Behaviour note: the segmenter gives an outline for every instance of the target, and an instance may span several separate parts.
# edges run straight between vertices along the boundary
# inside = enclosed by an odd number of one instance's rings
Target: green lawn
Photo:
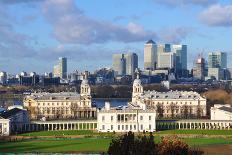
[[[84,136],[93,135],[97,135],[102,136],[111,135],[114,133],[99,133],[95,131],[89,130],[60,130],[58,131],[46,131],[34,132],[19,134],[21,136],[59,136],[76,135],[86,135]],[[230,130],[167,130],[163,131],[160,131],[155,133],[156,135],[169,134],[191,134],[208,135],[232,135],[232,131]]]
[[[232,135],[232,131],[230,130],[167,130],[163,131],[160,131],[156,134],[196,134],[211,135]]]
[[[15,152],[19,153],[26,152],[50,152],[48,153],[57,152],[101,152],[107,150],[109,144],[111,140],[112,139],[107,139],[99,138],[101,139],[86,138],[82,138],[80,139],[35,139],[27,140],[16,142],[0,142],[0,152]]]
[[[47,131],[33,132],[20,134],[20,136],[60,136],[75,135],[93,135],[94,133],[94,131],[90,130],[60,130],[58,131]]]
[[[47,152],[51,153],[56,152],[64,152],[68,153],[75,152],[80,152],[85,153],[90,152],[92,153],[97,152],[101,152],[106,151],[111,141],[111,138],[82,138],[70,139],[58,138],[60,139],[52,138],[45,138],[41,139],[34,139],[26,140],[15,142],[0,142],[0,151],[1,153],[6,152],[10,153],[17,152],[17,153],[30,152],[34,153],[39,152]],[[232,139],[218,138],[184,138],[186,139],[182,139],[189,144],[191,146],[198,146],[216,144],[232,144]],[[156,143],[160,141],[160,136],[155,136],[155,139]]]

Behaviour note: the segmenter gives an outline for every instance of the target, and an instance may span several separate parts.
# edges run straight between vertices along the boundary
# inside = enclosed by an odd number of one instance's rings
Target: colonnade
[[[27,124],[19,124],[21,123],[16,124],[12,124],[11,129],[12,132],[17,133],[27,132],[38,131],[46,131],[63,130],[96,130],[97,126],[97,121],[77,121],[73,122],[67,121],[37,121]]]
[[[169,120],[171,121],[163,120],[159,120],[157,121],[156,122],[156,129],[159,130],[163,130],[180,129],[188,129],[190,130],[195,129],[212,130],[232,130],[232,121],[225,121],[205,120],[181,120],[175,121]]]

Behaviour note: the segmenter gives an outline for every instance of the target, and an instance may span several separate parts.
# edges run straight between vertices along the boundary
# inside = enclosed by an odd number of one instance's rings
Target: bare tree
[[[186,119],[189,117],[189,106],[185,104],[185,105],[182,106],[182,117]]]
[[[172,102],[170,106],[171,114],[171,118],[174,118],[175,116],[175,111],[177,106]]]
[[[198,103],[197,108],[196,114],[197,118],[201,118],[202,114],[202,109],[200,105]]]
[[[158,103],[156,107],[157,108],[158,118],[163,118],[164,110],[164,108],[162,104]]]
[[[78,116],[78,104],[72,103],[71,106],[71,110],[74,114],[74,118],[77,118]]]

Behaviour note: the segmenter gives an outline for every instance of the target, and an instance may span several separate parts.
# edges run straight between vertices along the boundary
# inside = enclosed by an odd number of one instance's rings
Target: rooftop
[[[156,44],[152,39],[150,40],[149,40],[145,43],[148,44]]]
[[[204,98],[200,96],[201,95],[196,92],[190,91],[191,92],[183,91],[171,91],[165,92],[149,91],[145,91],[143,95],[140,97],[144,98],[161,99],[204,99]]]
[[[232,113],[232,107],[229,107],[223,106],[219,108],[218,109],[228,112]]]
[[[75,92],[69,92],[53,93],[49,93],[45,92],[47,93],[32,93],[31,95],[27,96],[26,95],[26,99],[31,98],[31,99],[40,100],[79,100],[80,98],[80,94],[79,94]]]
[[[2,113],[0,116],[1,117],[6,119],[11,117],[12,116],[13,116],[18,113],[24,110],[16,108],[15,108],[10,110],[9,110]]]

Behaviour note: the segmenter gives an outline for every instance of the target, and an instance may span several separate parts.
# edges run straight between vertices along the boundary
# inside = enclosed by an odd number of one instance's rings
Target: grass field
[[[39,152],[46,152],[50,153],[54,152],[69,153],[75,152],[86,153],[101,152],[106,151],[110,143],[113,136],[118,136],[118,134],[108,133],[98,133],[94,131],[78,130],[80,131],[74,130],[66,130],[62,131],[47,131],[35,132],[20,134],[20,136],[32,136],[30,137],[36,136],[36,138],[30,139],[25,139],[20,141],[14,142],[0,142],[0,153],[7,152],[13,153],[15,152],[19,153],[30,152],[34,153]],[[155,138],[155,142],[158,143],[161,141],[161,137],[165,134],[182,135],[194,134],[199,135],[232,135],[232,130],[168,130],[166,131],[161,131],[154,133]],[[211,138],[200,137],[196,136],[199,138],[183,138],[183,141],[187,142],[191,146],[201,146],[217,144],[232,144],[232,138],[215,138],[209,137]],[[52,136],[50,137],[43,138],[39,136]],[[81,138],[75,138],[80,135]],[[56,138],[59,137],[61,138]]]
[[[78,138],[74,139],[54,138],[44,138],[42,139],[34,139],[24,140],[16,142],[0,142],[0,152],[8,152],[13,153],[15,152],[19,153],[28,152],[32,153],[41,152],[47,152],[51,153],[60,152],[64,152],[68,153],[75,152],[80,152],[85,153],[90,152],[92,153],[97,152],[101,152],[106,151],[111,141],[111,138]],[[232,144],[232,139],[214,138],[184,138],[186,139],[182,139],[189,144],[191,146],[199,146],[215,144]],[[160,136],[155,136],[155,139],[156,143],[160,142]]]
[[[107,135],[111,135],[114,133],[99,133],[89,130],[62,130],[58,131],[47,131],[33,132],[20,134],[20,136],[59,136],[76,135],[98,135],[103,136]],[[230,130],[168,130],[164,131],[161,131],[154,133],[155,135],[170,134],[187,134],[212,135],[232,135],[232,131]]]
[[[164,130],[166,131],[161,131],[157,133],[160,134],[198,134],[203,135],[201,134],[206,135],[232,135],[232,131],[230,130]]]

